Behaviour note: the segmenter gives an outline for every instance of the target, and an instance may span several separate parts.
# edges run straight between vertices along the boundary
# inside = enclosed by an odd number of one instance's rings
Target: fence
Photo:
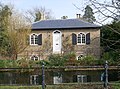
[[[76,67],[70,66],[72,67],[63,67],[59,68],[55,67],[53,68],[49,68],[45,67],[45,82],[47,85],[50,84],[55,84],[72,83],[80,83],[97,82],[101,82],[101,74],[103,73],[104,69],[101,67],[94,67],[96,66],[90,67],[91,66],[87,67]],[[42,68],[0,68],[0,84],[3,85],[41,85],[42,83]],[[116,81],[120,80],[118,78],[118,71],[117,67],[110,67],[109,69],[108,76],[109,74],[108,80],[111,81]]]

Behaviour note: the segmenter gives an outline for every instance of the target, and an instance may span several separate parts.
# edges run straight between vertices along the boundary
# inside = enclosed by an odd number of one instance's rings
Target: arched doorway
[[[61,43],[62,45],[61,38],[61,32],[59,30],[55,30],[53,33],[53,53],[61,53]]]

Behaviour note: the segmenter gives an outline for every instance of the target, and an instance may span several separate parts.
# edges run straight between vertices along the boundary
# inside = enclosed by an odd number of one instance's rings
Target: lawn
[[[44,89],[103,89],[103,85],[99,84],[59,84],[57,85],[46,85],[48,86]],[[40,86],[0,86],[0,89],[41,89],[43,88],[39,85]],[[111,83],[113,84],[109,84],[109,89],[120,89],[120,83],[113,83],[115,84]]]

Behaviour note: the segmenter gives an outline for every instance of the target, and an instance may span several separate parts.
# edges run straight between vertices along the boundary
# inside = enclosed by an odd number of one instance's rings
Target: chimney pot
[[[76,14],[76,16],[79,20],[81,15],[81,14]]]

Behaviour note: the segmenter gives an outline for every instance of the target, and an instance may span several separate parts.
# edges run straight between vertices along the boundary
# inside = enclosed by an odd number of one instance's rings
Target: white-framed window
[[[62,83],[62,74],[59,72],[54,72],[53,80],[53,84],[58,84]]]
[[[82,82],[80,83],[87,82],[87,75],[77,75],[77,82]]]
[[[42,34],[40,34],[32,33],[30,36],[30,45],[42,45]]]
[[[38,45],[38,34],[33,33],[33,34],[30,35],[30,45]]]
[[[54,76],[53,79],[54,84],[58,84],[62,83],[62,76]]]
[[[40,81],[39,76],[40,75],[31,75],[30,78],[30,84],[34,85],[38,85]]]
[[[33,55],[29,58],[32,60],[37,61],[39,60],[39,57],[35,55]]]
[[[72,44],[75,45],[87,45],[85,44],[89,45],[90,43],[90,39],[91,41],[90,37],[90,33],[89,32],[85,33],[84,32],[80,32],[79,34],[72,33]]]
[[[86,44],[86,34],[84,33],[79,33],[77,37],[77,44],[80,45],[82,44]]]

